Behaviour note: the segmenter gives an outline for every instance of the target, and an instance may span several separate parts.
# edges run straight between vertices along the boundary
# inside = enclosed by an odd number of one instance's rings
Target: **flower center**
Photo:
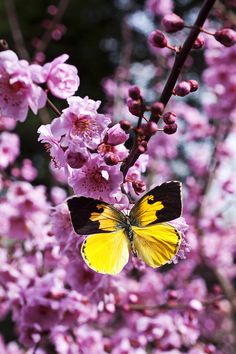
[[[79,117],[77,116],[74,117],[73,126],[73,133],[76,134],[81,134],[89,130],[90,122],[90,118],[87,116],[80,115]]]

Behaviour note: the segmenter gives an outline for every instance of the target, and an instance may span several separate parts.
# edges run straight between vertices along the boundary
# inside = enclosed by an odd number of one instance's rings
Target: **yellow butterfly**
[[[178,218],[181,214],[181,183],[177,181],[170,181],[156,187],[143,196],[132,208],[129,215],[125,215],[120,211],[109,204],[102,201],[84,197],[73,197],[67,200],[72,222],[75,232],[81,235],[88,235],[84,241],[81,248],[82,257],[88,266],[97,272],[104,274],[118,274],[128,262],[130,249],[135,257],[137,256],[150,266],[155,268],[165,264],[177,253],[181,239],[181,235],[168,221]]]

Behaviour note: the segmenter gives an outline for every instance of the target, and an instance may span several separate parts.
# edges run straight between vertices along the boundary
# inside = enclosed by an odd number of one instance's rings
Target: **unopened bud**
[[[194,80],[188,80],[189,83],[191,87],[191,92],[194,92],[198,90],[199,86],[198,81]]]
[[[121,130],[122,128],[125,132],[126,131],[130,130],[131,126],[131,123],[127,120],[121,120],[120,123]]]
[[[184,97],[185,96],[190,93],[191,89],[191,86],[189,82],[187,81],[183,81],[179,83],[175,88],[173,93],[178,96]]]
[[[136,116],[142,116],[142,115],[144,112],[144,107],[142,102],[140,101],[142,100],[136,100],[128,99],[127,102],[128,108],[131,114],[132,114]]]
[[[137,86],[133,86],[131,87],[130,87],[128,91],[129,97],[133,99],[133,100],[137,100],[141,97],[141,93],[139,87]]]
[[[177,15],[173,13],[172,13],[170,14],[165,15],[161,22],[164,29],[167,33],[173,33],[178,31],[184,28],[184,22],[182,18]]]
[[[166,125],[172,124],[176,122],[176,114],[173,112],[167,112],[163,115],[163,119],[164,123],[168,124]]]
[[[165,133],[169,135],[174,134],[177,130],[177,125],[176,123],[172,123],[172,124],[165,125],[163,129],[164,133]]]
[[[156,102],[152,104],[151,108],[151,112],[153,116],[158,116],[162,114],[164,110],[164,104],[161,102]]]
[[[215,32],[214,36],[216,40],[222,44],[227,47],[229,47],[235,44],[236,42],[236,32],[233,30],[228,28],[224,28]]]
[[[120,162],[118,156],[111,152],[106,154],[104,159],[106,164],[112,166],[118,164]]]
[[[146,188],[145,182],[144,182],[140,180],[138,181],[133,181],[132,184],[134,190],[137,195],[144,192]]]
[[[199,35],[195,41],[192,47],[194,49],[199,49],[203,47],[205,42],[205,40],[203,36]]]
[[[157,132],[158,128],[156,123],[152,121],[151,121],[146,124],[142,126],[143,130],[144,130],[144,134],[147,136],[151,136],[155,134]]]
[[[162,48],[166,47],[168,42],[164,34],[159,30],[156,30],[151,32],[148,38],[150,44],[155,47]]]
[[[147,149],[147,148],[143,146],[140,144],[137,148],[138,153],[141,154],[145,153]]]

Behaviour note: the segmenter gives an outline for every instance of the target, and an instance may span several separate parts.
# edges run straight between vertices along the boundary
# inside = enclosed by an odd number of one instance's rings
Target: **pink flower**
[[[19,154],[20,142],[18,137],[16,134],[5,132],[4,132],[0,134],[0,169],[4,169],[5,168],[9,165],[14,162],[16,158]]]
[[[51,63],[47,63],[42,67],[36,64],[31,65],[31,71],[35,81],[39,83],[43,83],[46,82],[49,89],[51,93],[55,96],[59,98],[65,99],[69,97],[74,95],[78,88],[80,83],[80,80],[78,76],[78,72],[75,66],[64,63],[69,57],[66,53],[54,59]]]
[[[106,165],[103,159],[98,155],[94,155],[96,156],[92,158],[79,170],[73,171],[71,176],[69,179],[69,183],[72,187],[76,194],[103,200],[107,202],[115,202],[120,192],[120,186],[123,180],[123,176],[118,166],[110,166]]]
[[[57,130],[56,131],[62,135],[64,134],[66,135],[64,143],[68,143],[71,139],[75,139],[75,138],[88,148],[95,149],[102,140],[105,134],[107,127],[110,122],[110,118],[102,114],[97,113],[97,109],[100,105],[100,101],[93,101],[87,97],[83,98],[79,97],[71,97],[67,99],[69,107],[65,109],[56,126]]]
[[[13,51],[7,50],[0,53],[0,116],[4,116],[16,119],[16,120],[25,121],[29,109],[30,107],[35,115],[40,107],[41,108],[46,104],[46,95],[41,88],[33,83],[28,62],[24,60],[19,60],[16,54]]]

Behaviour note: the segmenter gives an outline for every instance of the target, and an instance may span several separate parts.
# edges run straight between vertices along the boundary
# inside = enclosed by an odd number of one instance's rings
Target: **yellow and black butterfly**
[[[177,181],[170,181],[156,187],[143,196],[133,207],[128,215],[125,215],[120,211],[109,204],[102,201],[91,198],[83,197],[73,197],[67,200],[72,222],[75,232],[81,235],[88,235],[82,245],[81,251],[83,259],[89,267],[97,272],[105,274],[118,274],[128,262],[130,249],[134,256],[137,256],[150,266],[155,268],[165,264],[177,253],[181,239],[181,235],[168,221],[178,218],[181,214],[181,183]]]

